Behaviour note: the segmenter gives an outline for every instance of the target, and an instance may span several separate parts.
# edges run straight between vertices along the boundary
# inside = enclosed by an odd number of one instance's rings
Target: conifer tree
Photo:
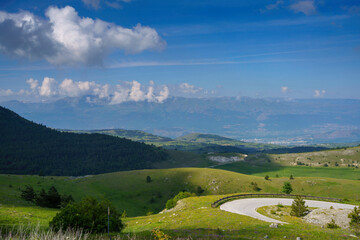
[[[306,205],[305,207],[305,201],[299,196],[297,196],[294,200],[291,206],[291,210],[290,215],[293,216],[300,217],[304,216],[308,213],[308,209]]]

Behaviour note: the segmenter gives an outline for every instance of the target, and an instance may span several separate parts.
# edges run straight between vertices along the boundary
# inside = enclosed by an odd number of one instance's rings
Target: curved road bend
[[[284,205],[289,206],[291,205],[294,199],[278,198],[249,198],[247,199],[241,199],[228,202],[225,203],[220,206],[220,209],[226,211],[239,214],[248,216],[264,221],[274,223],[287,224],[287,223],[267,217],[257,212],[256,210],[261,207],[280,204]],[[326,209],[332,207],[336,209],[354,209],[355,205],[336,203],[332,202],[327,202],[311,200],[305,200],[305,204],[309,207],[320,208]]]

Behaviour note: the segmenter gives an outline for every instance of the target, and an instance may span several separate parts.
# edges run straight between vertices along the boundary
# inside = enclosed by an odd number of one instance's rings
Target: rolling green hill
[[[55,186],[62,193],[72,194],[77,201],[86,196],[93,196],[99,199],[108,198],[119,211],[125,210],[130,217],[124,219],[126,226],[123,233],[150,237],[151,229],[159,228],[172,236],[199,238],[211,238],[217,236],[227,239],[239,239],[251,237],[261,240],[266,234],[273,239],[282,239],[286,235],[290,240],[300,236],[305,239],[340,239],[345,234],[349,235],[349,231],[340,229],[335,230],[323,229],[295,218],[289,225],[282,225],[275,229],[269,228],[269,224],[246,216],[225,212],[210,206],[213,201],[222,198],[225,194],[254,192],[251,182],[256,182],[261,189],[258,193],[280,193],[285,181],[291,181],[287,178],[275,178],[267,181],[263,177],[251,176],[223,170],[200,168],[183,168],[179,169],[141,170],[119,172],[82,177],[48,177],[17,175],[0,175],[0,227],[4,228],[30,224],[40,224],[41,229],[47,228],[49,222],[58,210],[37,207],[20,199],[20,190],[27,184],[33,186],[37,192],[42,188],[47,189],[51,186]],[[350,199],[354,203],[360,200],[360,181],[315,177],[300,178],[296,177],[291,183],[294,189],[293,194],[302,194]],[[196,192],[199,185],[204,191],[201,196],[189,198],[180,201],[172,211],[155,214],[164,209],[166,201],[182,190]],[[146,180],[148,175],[153,180],[147,184]]]
[[[119,172],[82,177],[47,177],[16,175],[0,175],[0,203],[5,205],[30,206],[19,198],[20,190],[27,184],[33,186],[37,191],[43,188],[47,189],[51,186],[55,186],[62,193],[71,194],[77,201],[86,196],[92,196],[109,199],[119,210],[126,210],[130,216],[135,216],[144,215],[149,212],[155,213],[164,209],[166,201],[181,191],[197,192],[197,188],[200,187],[205,191],[201,195],[213,195],[246,192],[255,192],[250,182],[256,182],[262,190],[258,193],[281,193],[283,182],[289,181],[288,177],[276,178],[272,178],[271,181],[264,180],[263,177],[251,176],[223,170],[200,168],[182,168],[178,169],[140,170]],[[291,182],[294,189],[294,194],[304,194],[360,200],[360,181],[356,180],[349,180],[325,178],[320,177],[306,178],[295,177]],[[146,180],[147,175],[151,177],[152,181],[148,184]]]
[[[122,138],[119,138],[101,134],[80,134],[60,132],[26,120],[10,110],[0,107],[0,173],[27,174],[68,175],[77,175],[96,174],[124,170],[152,168],[153,163],[165,161],[169,159],[169,155],[165,150],[152,146]]]
[[[225,165],[217,166],[215,168],[259,176],[269,175],[271,178],[276,176],[283,177],[293,175],[296,177],[313,177],[311,176],[347,179],[360,180],[360,147],[345,148],[313,152],[284,154],[252,154],[245,158],[245,161],[226,164]]]

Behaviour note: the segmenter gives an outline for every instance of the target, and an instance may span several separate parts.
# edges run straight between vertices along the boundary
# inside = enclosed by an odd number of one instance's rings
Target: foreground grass
[[[295,221],[290,224],[284,225],[280,225],[279,228],[270,228],[268,223],[245,216],[222,211],[218,208],[211,208],[209,204],[221,196],[206,196],[204,197],[195,197],[184,199],[171,211],[159,214],[148,216],[129,218],[124,221],[127,225],[124,231],[126,233],[136,233],[150,231],[155,228],[159,228],[171,235],[178,237],[190,235],[195,239],[221,238],[228,239],[263,239],[266,235],[271,239],[282,239],[286,236],[287,239],[294,239],[297,237],[304,239],[346,239],[352,233],[346,230],[335,230],[321,229],[320,227]]]

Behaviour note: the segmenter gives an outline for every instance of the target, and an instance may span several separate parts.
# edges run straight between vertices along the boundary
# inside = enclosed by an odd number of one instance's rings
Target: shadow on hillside
[[[240,173],[245,174],[251,174],[249,175],[271,172],[280,171],[285,169],[289,167],[287,166],[283,166],[277,163],[274,163],[270,157],[268,155],[264,154],[253,154],[255,155],[250,155],[243,161],[220,165],[213,168],[226,170]]]

